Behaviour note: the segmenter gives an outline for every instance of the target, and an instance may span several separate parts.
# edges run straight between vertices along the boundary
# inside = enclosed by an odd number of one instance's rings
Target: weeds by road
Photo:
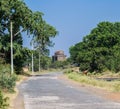
[[[18,89],[15,87],[14,89],[14,93],[5,93],[5,96],[8,97],[9,97],[9,108],[7,109],[14,109],[14,101],[17,96],[19,93]],[[18,81],[16,83],[16,87],[18,85],[25,80],[30,76],[30,73],[25,73],[21,75],[17,75]]]
[[[98,78],[99,76],[100,78],[105,76],[100,75],[89,75],[89,76],[77,73],[73,72],[68,72],[70,73],[65,73],[68,77],[69,78],[76,81],[81,83],[84,84],[90,85],[98,87],[109,90],[110,91],[116,92],[120,92],[120,81],[118,80],[110,81],[110,82],[103,80],[97,80],[96,77]],[[107,77],[106,75],[105,77]],[[111,76],[112,78],[112,75]]]

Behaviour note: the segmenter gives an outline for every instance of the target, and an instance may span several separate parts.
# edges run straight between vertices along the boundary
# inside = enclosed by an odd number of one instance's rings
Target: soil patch
[[[8,96],[10,99],[10,104],[9,109],[24,109],[23,99],[18,89],[17,90],[17,86],[23,82],[23,81],[27,80],[29,76],[21,76],[20,79],[20,81],[17,81],[15,91],[15,93],[13,94],[5,95]]]

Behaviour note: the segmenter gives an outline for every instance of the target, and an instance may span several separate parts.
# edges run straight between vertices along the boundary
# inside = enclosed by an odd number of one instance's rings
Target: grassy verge
[[[15,86],[14,91],[13,93],[4,93],[5,97],[8,97],[9,99],[8,103],[9,101],[9,108],[7,109],[14,109],[14,101],[17,96],[19,92]],[[18,85],[25,80],[30,76],[30,73],[25,73],[21,75],[17,75],[17,79],[18,78],[16,82],[16,85]]]
[[[109,90],[110,91],[120,92],[120,81],[112,81],[110,82],[102,80],[97,80],[92,76],[88,76],[76,73],[65,73],[68,77],[69,78],[83,84],[90,85],[97,87],[98,87]]]

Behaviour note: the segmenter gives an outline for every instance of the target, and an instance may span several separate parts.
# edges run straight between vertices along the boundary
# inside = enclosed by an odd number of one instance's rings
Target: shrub
[[[1,91],[0,92],[0,109],[7,109],[7,108],[9,105],[7,102],[9,98],[8,97],[4,97]]]
[[[70,69],[68,69],[63,72],[66,74],[68,74],[72,72],[72,70]]]
[[[13,74],[12,76],[10,73],[10,65],[3,65],[5,66],[1,65],[0,66],[0,89],[2,89],[2,90],[11,92],[14,91],[14,86],[15,88],[17,78],[16,75]]]
[[[80,71],[84,71],[90,69],[90,64],[87,62],[83,62],[85,63],[81,63],[80,66]]]
[[[10,92],[14,91],[14,89],[16,82],[16,76],[12,75],[11,76],[6,74],[4,74],[0,76],[0,88],[4,90],[5,91],[9,91]]]

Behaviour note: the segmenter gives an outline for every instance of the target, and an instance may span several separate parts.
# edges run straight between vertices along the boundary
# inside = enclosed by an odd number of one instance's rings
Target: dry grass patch
[[[102,80],[96,80],[95,78],[84,75],[83,75],[76,73],[69,73],[65,75],[69,76],[67,77],[69,78],[76,81],[81,83],[84,84],[90,85],[98,87],[109,90],[110,91],[120,92],[120,81],[112,81],[110,82]]]

